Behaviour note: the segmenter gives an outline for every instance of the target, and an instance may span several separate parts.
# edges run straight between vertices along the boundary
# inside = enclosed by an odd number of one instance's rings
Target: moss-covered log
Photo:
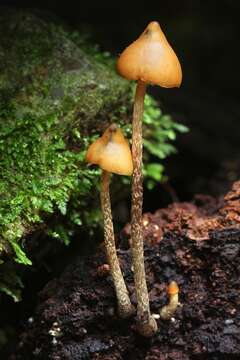
[[[11,248],[15,252],[17,260],[22,263],[30,263],[21,251],[17,241],[25,233],[32,229],[33,224],[42,222],[43,215],[54,212],[54,208],[58,208],[62,214],[66,214],[66,205],[70,195],[75,191],[78,197],[89,191],[91,184],[92,170],[87,169],[83,162],[85,148],[89,139],[89,135],[104,127],[118,111],[130,92],[130,85],[118,77],[111,68],[95,58],[93,47],[88,46],[81,41],[81,35],[68,31],[58,23],[47,20],[41,15],[28,12],[5,9],[0,15],[0,31],[2,35],[0,41],[0,149],[1,153],[0,172],[0,191],[1,195],[0,206],[0,250],[10,252]],[[82,50],[88,48],[89,52]],[[78,46],[82,42],[82,48]]]

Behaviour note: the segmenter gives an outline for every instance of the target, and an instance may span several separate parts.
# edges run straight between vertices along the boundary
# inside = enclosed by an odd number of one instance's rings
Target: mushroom
[[[169,298],[169,303],[160,310],[160,316],[163,320],[167,320],[171,318],[174,314],[179,304],[178,293],[179,293],[179,289],[178,285],[175,281],[171,281],[167,289],[167,291]]]
[[[135,311],[133,306],[130,301],[129,295],[124,280],[119,263],[115,244],[113,223],[112,220],[111,205],[109,189],[110,179],[111,173],[122,175],[132,175],[133,167],[131,153],[128,142],[124,137],[120,129],[114,124],[113,124],[107,128],[103,135],[89,146],[86,156],[86,162],[93,164],[97,164],[102,169],[101,190],[100,197],[104,223],[104,240],[107,258],[114,284],[118,303],[118,310],[120,317],[125,318],[131,316]]]
[[[136,80],[137,84],[133,111],[132,132],[133,182],[132,183],[131,238],[133,257],[134,278],[136,290],[138,306],[137,312],[138,324],[138,329],[141,334],[145,336],[152,336],[157,330],[157,324],[150,312],[148,292],[145,275],[142,224],[142,204],[143,200],[142,177],[142,120],[144,108],[144,100],[147,84],[153,84],[168,88],[180,86],[182,79],[182,73],[180,64],[176,55],[169,44],[158,23],[154,21],[150,23],[138,39],[128,46],[121,54],[117,62],[117,70],[120,75],[130,80]]]

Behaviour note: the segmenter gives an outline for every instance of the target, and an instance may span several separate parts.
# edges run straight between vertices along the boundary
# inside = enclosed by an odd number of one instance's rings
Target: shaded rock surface
[[[106,359],[187,360],[194,359],[223,360],[221,359],[235,360],[240,358],[240,308],[239,287],[240,265],[240,223],[234,214],[239,213],[240,205],[239,190],[240,182],[236,182],[224,200],[218,201],[209,198],[201,199],[201,206],[190,204],[177,204],[148,216],[144,225],[146,269],[152,312],[156,313],[167,303],[166,288],[169,281],[174,280],[178,282],[180,289],[180,304],[174,318],[169,321],[158,320],[159,331],[151,340],[142,338],[135,332],[135,319],[121,320],[116,315],[116,303],[112,283],[102,249],[94,257],[79,259],[66,269],[60,278],[50,281],[39,295],[39,304],[31,322],[23,330],[16,350],[10,359]],[[122,246],[118,252],[121,264],[133,303],[136,304],[131,266],[131,254],[124,244],[127,237],[128,227],[122,233]],[[189,237],[189,229],[196,230],[197,235],[200,218],[204,222],[204,235]],[[164,227],[165,231],[158,231]]]

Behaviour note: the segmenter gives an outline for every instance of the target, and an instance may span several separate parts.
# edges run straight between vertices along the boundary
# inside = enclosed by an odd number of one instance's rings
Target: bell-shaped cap
[[[178,285],[175,281],[171,281],[168,287],[167,291],[169,295],[175,295],[179,293],[179,289]]]
[[[167,40],[158,23],[154,21],[149,23],[149,24],[139,38],[127,47],[120,56],[117,63],[117,70],[119,74],[129,80],[140,80],[146,83],[155,84],[165,88],[178,87],[181,85],[182,79],[182,72],[180,63],[175,53]]]
[[[97,139],[94,143],[92,143],[88,149],[86,156],[86,160],[88,163],[95,164],[99,165],[102,169],[111,173],[122,175],[132,175],[133,169],[132,156],[128,141],[125,138],[120,128],[113,124],[108,127],[101,137]]]

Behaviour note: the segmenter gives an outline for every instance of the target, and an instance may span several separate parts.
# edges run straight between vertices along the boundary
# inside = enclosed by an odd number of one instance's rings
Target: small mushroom
[[[152,336],[157,330],[157,326],[156,322],[150,313],[149,300],[148,292],[145,275],[142,226],[142,204],[143,200],[142,177],[142,120],[144,108],[144,100],[147,84],[154,84],[168,88],[180,86],[182,79],[182,73],[180,64],[176,55],[169,44],[158,23],[154,21],[150,23],[138,39],[128,46],[120,56],[117,62],[117,70],[120,75],[130,80],[136,80],[137,84],[133,111],[132,134],[133,179],[132,184],[131,234],[133,258],[134,276],[138,306],[137,315],[139,325],[138,329],[141,334],[145,336]]]
[[[160,317],[164,320],[168,320],[172,318],[179,304],[179,297],[178,299],[179,289],[178,285],[175,281],[171,281],[167,289],[167,291],[169,298],[169,303],[160,310]]]
[[[107,258],[114,284],[118,303],[118,310],[120,317],[125,318],[131,316],[135,311],[133,306],[130,301],[129,295],[124,280],[119,263],[116,250],[114,235],[114,231],[112,219],[111,205],[109,189],[110,179],[111,173],[122,175],[131,175],[133,170],[132,159],[131,153],[128,142],[124,137],[120,129],[114,124],[108,127],[102,136],[89,146],[86,156],[86,162],[93,164],[97,164],[102,169],[101,190],[100,197],[104,223],[104,240]]]

